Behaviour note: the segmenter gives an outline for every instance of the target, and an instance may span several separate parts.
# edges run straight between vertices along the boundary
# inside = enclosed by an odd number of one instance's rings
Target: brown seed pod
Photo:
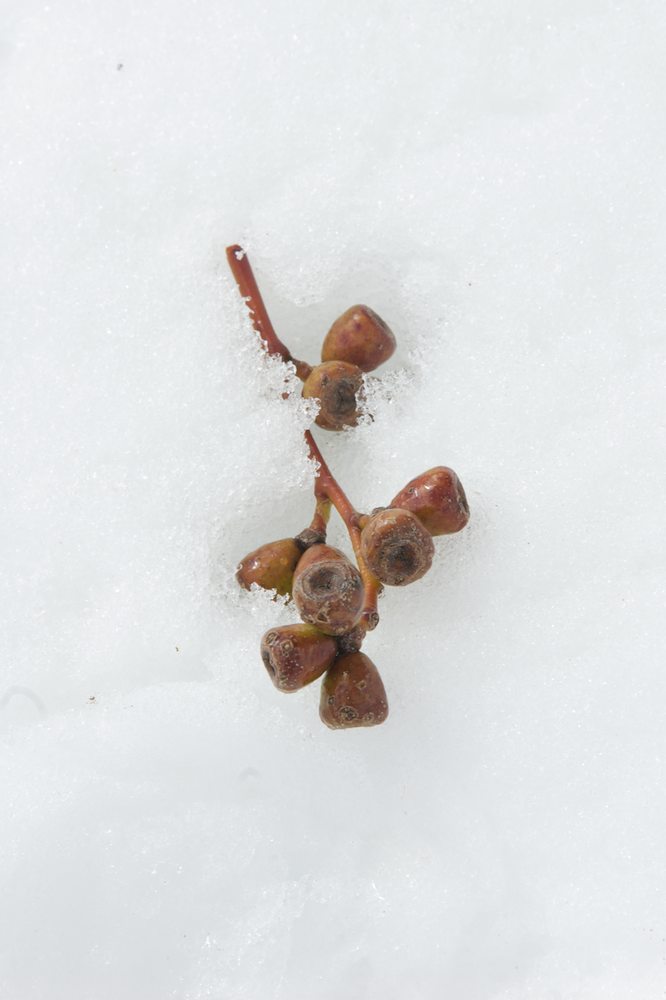
[[[335,321],[325,337],[322,347],[321,357],[324,362],[339,360],[354,364],[366,373],[372,371],[389,358],[395,352],[396,342],[394,335],[386,323],[371,309],[364,305],[357,305],[350,308]]]
[[[440,466],[431,469],[412,479],[396,496],[391,502],[390,506],[403,508],[415,514],[432,536],[458,532],[469,522],[470,512],[464,489],[456,473],[450,468]]]
[[[317,627],[328,635],[342,635],[351,630],[359,618],[363,603],[363,584],[358,570],[341,551],[328,545],[320,544],[308,548],[299,561],[294,574],[292,591],[294,601],[303,620]]]
[[[377,668],[367,656],[359,651],[339,657],[326,675],[322,685],[320,703],[320,718],[329,728],[340,729],[375,726],[384,722],[388,715],[388,704],[385,689]]]
[[[302,394],[304,398],[315,398],[319,400],[320,409],[315,420],[318,426],[328,430],[339,431],[347,427],[356,426],[359,417],[358,400],[363,385],[362,372],[358,366],[342,361],[333,360],[314,367],[303,385]]]
[[[261,654],[263,662],[275,686],[282,691],[289,692],[302,688],[322,675],[333,663],[337,654],[337,644],[334,638],[324,634],[313,626],[306,624],[281,626],[270,630],[263,636],[261,644]]]
[[[266,590],[275,590],[281,596],[290,595],[294,571],[304,549],[293,537],[267,543],[245,556],[238,566],[236,576],[239,584],[248,591],[254,582]]]
[[[403,586],[420,579],[430,568],[434,553],[434,546],[431,536],[414,514],[407,510],[388,508],[370,516],[362,531],[361,538],[362,556],[373,574],[384,584],[392,586]]]

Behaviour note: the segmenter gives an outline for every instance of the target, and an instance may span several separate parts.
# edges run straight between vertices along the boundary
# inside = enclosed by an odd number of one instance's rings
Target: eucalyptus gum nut
[[[301,545],[293,538],[274,541],[266,544],[246,555],[237,568],[236,578],[243,589],[249,590],[254,583],[267,590],[276,590],[280,596],[290,595],[294,571],[303,551]]]
[[[404,508],[415,514],[432,536],[454,533],[465,527],[469,520],[470,512],[464,489],[456,473],[451,468],[440,466],[431,469],[412,479],[393,499],[390,506]]]
[[[322,429],[337,431],[357,425],[359,415],[358,401],[363,385],[363,373],[358,366],[342,361],[333,360],[314,367],[304,383],[302,391],[303,398],[316,398],[321,405],[315,421]]]
[[[383,583],[390,586],[403,586],[420,579],[430,568],[434,553],[434,546],[430,534],[415,515],[406,509],[388,508],[370,516],[361,533],[361,549],[363,557],[372,573]]]
[[[340,360],[356,365],[365,373],[372,371],[394,354],[396,346],[395,336],[385,322],[371,309],[364,305],[356,305],[347,310],[333,323],[324,340],[321,355],[322,361]]]
[[[336,640],[307,623],[277,627],[266,632],[261,641],[261,656],[268,673],[275,686],[281,691],[290,692],[298,690],[320,677],[333,663],[338,652]]]
[[[359,571],[340,550],[324,544],[316,544],[307,549],[301,557],[294,574],[292,592],[294,601],[303,621],[315,626],[328,635],[340,636],[350,631],[359,619],[363,604],[363,584]]]
[[[385,689],[377,668],[367,656],[360,652],[353,652],[339,657],[327,673],[322,685],[320,701],[320,718],[331,729],[341,729],[376,726],[384,722],[388,715],[388,704]]]

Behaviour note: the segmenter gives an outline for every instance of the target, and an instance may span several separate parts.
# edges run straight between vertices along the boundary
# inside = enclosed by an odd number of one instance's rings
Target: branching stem
[[[331,504],[335,507],[347,529],[364,586],[364,604],[359,625],[364,632],[374,629],[379,621],[377,606],[378,597],[382,589],[381,583],[368,568],[361,551],[361,530],[365,517],[356,511],[330,470],[309,429],[304,435],[311,456],[318,466],[315,481],[315,492],[316,506],[311,528],[325,536]],[[264,343],[268,352],[294,364],[298,377],[305,381],[312,369],[307,363],[297,360],[277,335],[269,317],[246,253],[239,245],[233,245],[226,249],[227,260],[242,297],[246,300],[254,328]]]
[[[327,496],[345,524],[352,544],[364,587],[364,605],[360,622],[365,631],[373,630],[379,622],[377,602],[382,586],[378,579],[370,571],[363,557],[361,549],[361,530],[360,523],[362,516],[355,509],[332,473],[309,429],[304,435],[311,457],[318,465],[314,489]]]

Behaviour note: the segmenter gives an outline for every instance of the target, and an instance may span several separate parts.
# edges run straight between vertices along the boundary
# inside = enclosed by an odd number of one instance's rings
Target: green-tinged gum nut
[[[339,431],[357,425],[359,414],[359,395],[363,386],[363,376],[359,366],[342,361],[333,360],[314,367],[304,383],[302,392],[303,398],[316,398],[321,405],[315,421],[321,428],[334,431]]]
[[[371,309],[364,305],[356,305],[344,312],[333,324],[323,342],[321,356],[324,362],[336,360],[352,363],[366,373],[372,371],[389,358],[395,352],[396,342],[394,335],[386,323]]]
[[[267,590],[275,590],[281,596],[290,595],[294,571],[303,551],[294,538],[267,543],[245,556],[237,568],[236,578],[243,589],[249,590],[253,583]]]
[[[412,479],[397,495],[389,506],[404,508],[414,513],[432,536],[458,532],[469,522],[470,512],[464,489],[457,475],[452,469],[442,466],[431,469]]]
[[[297,624],[273,628],[263,636],[261,644],[261,656],[268,673],[275,686],[280,690],[286,692],[296,691],[320,677],[333,663],[337,654],[337,644],[334,638],[324,634],[313,626],[306,624]]]
[[[302,619],[330,635],[342,635],[350,631],[359,619],[363,604],[363,585],[359,571],[340,550],[324,544],[316,544],[306,550],[297,565],[293,580],[293,599]]]
[[[328,671],[322,685],[320,703],[320,718],[330,729],[343,729],[374,726],[383,723],[388,715],[388,704],[385,689],[377,668],[367,656],[360,652],[354,652],[340,657]]]
[[[389,508],[371,515],[364,527],[361,536],[361,549],[363,557],[372,573],[384,584],[392,586],[403,586],[420,579],[430,568],[434,553],[434,546],[431,536],[415,515],[406,510]]]

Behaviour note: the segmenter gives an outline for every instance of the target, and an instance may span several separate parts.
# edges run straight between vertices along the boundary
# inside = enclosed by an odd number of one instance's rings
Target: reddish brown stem
[[[319,465],[315,482],[316,509],[310,528],[325,535],[331,502],[345,523],[353,547],[364,587],[364,606],[359,625],[364,632],[374,629],[379,621],[377,602],[382,586],[378,579],[370,572],[361,553],[361,518],[332,474],[310,431],[305,431],[305,437],[311,456]],[[246,253],[238,244],[226,248],[227,259],[241,295],[247,302],[253,325],[265,345],[268,352],[294,364],[298,377],[304,382],[312,370],[311,366],[294,358],[289,350],[277,335],[269,317]]]
[[[310,365],[293,357],[290,351],[277,335],[270,319],[257,284],[246,252],[238,244],[226,248],[227,261],[238,286],[241,296],[246,300],[253,325],[266,347],[268,353],[280,356],[284,361],[293,363],[299,378],[304,382],[312,370]]]
[[[310,546],[326,542],[328,520],[329,520],[331,508],[331,502],[322,492],[315,489],[315,494],[316,500],[315,511],[310,525],[296,536],[296,541],[302,546],[304,550]]]
[[[329,520],[331,507],[331,502],[324,494],[320,495],[315,491],[316,504],[314,514],[309,529],[321,536],[325,541],[327,532],[327,525]]]
[[[359,523],[362,517],[355,509],[333,475],[310,431],[305,431],[305,439],[311,456],[319,465],[316,476],[315,491],[317,496],[326,495],[340,515],[347,529],[354,551],[364,587],[364,605],[359,625],[366,631],[374,629],[379,621],[377,606],[378,597],[383,586],[369,569],[363,557],[361,549],[361,529]]]

